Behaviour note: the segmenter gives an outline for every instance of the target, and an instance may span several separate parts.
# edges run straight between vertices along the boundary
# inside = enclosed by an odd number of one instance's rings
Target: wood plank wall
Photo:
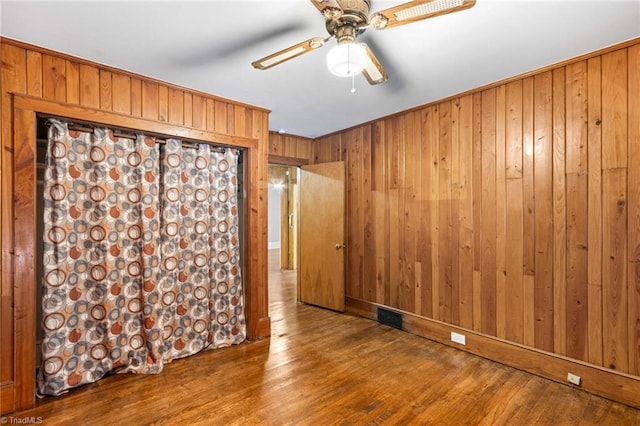
[[[295,135],[285,134],[280,134],[276,132],[269,132],[269,146],[268,153],[270,158],[270,163],[279,164],[278,160],[286,162],[289,159],[304,163],[311,163],[313,160],[313,139]],[[275,161],[271,161],[272,157]]]
[[[258,171],[251,174],[258,178],[248,182],[249,204],[247,210],[254,227],[248,238],[247,244],[254,248],[246,262],[248,273],[244,276],[251,277],[251,300],[247,300],[248,335],[252,338],[266,337],[270,334],[267,299],[266,231],[267,227],[266,192],[268,145],[268,110],[231,101],[65,55],[5,38],[0,38],[1,80],[0,113],[2,157],[0,166],[1,194],[1,264],[0,344],[3,349],[0,359],[0,384],[9,383],[13,377],[13,358],[14,320],[25,313],[14,312],[12,307],[22,285],[20,276],[14,276],[13,269],[15,252],[14,247],[13,210],[15,178],[14,161],[18,154],[13,152],[13,118],[12,95],[17,94],[97,111],[120,114],[125,119],[129,117],[145,119],[157,123],[163,129],[182,129],[193,134],[199,131],[225,136],[224,140],[227,144],[235,138],[257,140],[257,163],[250,164]],[[8,404],[7,393],[2,392],[3,405]]]
[[[636,376],[640,376],[640,122],[640,40],[471,92],[314,140],[314,162],[347,161],[348,264],[347,296],[388,306],[513,342]]]

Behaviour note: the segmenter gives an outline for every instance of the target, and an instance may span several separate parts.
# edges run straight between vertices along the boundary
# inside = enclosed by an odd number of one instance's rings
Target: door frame
[[[288,157],[273,154],[269,154],[268,159],[268,165],[271,166],[289,167],[290,168],[294,167],[299,168],[306,165],[310,164],[309,160],[305,159]],[[284,212],[281,208],[281,222],[283,227],[285,223],[284,218]],[[284,255],[281,251],[281,266]],[[287,184],[287,190],[288,192],[292,189]],[[299,260],[299,254],[300,253],[296,253],[296,256]],[[299,238],[296,234],[295,239]],[[298,252],[299,248],[295,249]]]

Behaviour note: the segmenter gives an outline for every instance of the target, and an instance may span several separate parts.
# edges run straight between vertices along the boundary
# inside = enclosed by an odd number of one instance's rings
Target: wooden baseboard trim
[[[402,330],[524,371],[570,386],[567,381],[567,374],[571,373],[581,377],[580,389],[636,408],[640,408],[640,377],[633,376],[565,357],[479,333],[410,313],[390,308],[386,306],[348,297],[346,303],[347,312],[375,320],[377,315],[377,308],[381,307],[403,314]],[[466,338],[466,345],[460,345],[451,341],[451,332],[463,334]]]

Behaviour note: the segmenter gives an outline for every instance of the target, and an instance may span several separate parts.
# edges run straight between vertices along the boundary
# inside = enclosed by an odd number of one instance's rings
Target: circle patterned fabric
[[[237,156],[228,149],[223,153],[212,150],[209,145],[200,144],[198,149],[184,149],[178,140],[168,140],[162,150],[161,180],[162,206],[162,227],[161,250],[163,262],[158,284],[163,297],[161,301],[163,312],[163,345],[161,349],[163,356],[175,359],[194,353],[208,346],[219,347],[241,342],[245,339],[245,325],[240,268],[240,258],[237,217]]]
[[[44,191],[44,265],[42,309],[43,319],[42,363],[38,373],[38,389],[41,394],[57,395],[81,384],[93,382],[111,372],[159,373],[166,362],[195,353],[203,349],[226,346],[244,341],[245,327],[239,257],[236,184],[237,160],[234,152],[217,153],[204,143],[197,149],[182,149],[180,140],[169,140],[161,153],[154,138],[138,135],[136,140],[114,137],[110,129],[96,128],[92,134],[69,131],[65,122],[50,120]]]

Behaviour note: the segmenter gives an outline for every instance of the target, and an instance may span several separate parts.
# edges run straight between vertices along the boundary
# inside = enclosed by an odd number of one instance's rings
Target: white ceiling
[[[0,33],[4,36],[245,103],[271,109],[270,128],[312,138],[420,105],[640,36],[640,0],[612,1],[525,1],[481,0],[471,9],[384,31],[367,30],[359,39],[369,44],[389,74],[389,81],[377,86],[369,86],[361,75],[356,78],[357,93],[350,94],[351,81],[334,76],[326,69],[327,46],[265,71],[254,70],[250,65],[252,61],[312,37],[327,35],[322,16],[309,0],[199,1],[21,1],[1,0],[0,5]],[[372,0],[372,12],[396,5],[404,1]]]

